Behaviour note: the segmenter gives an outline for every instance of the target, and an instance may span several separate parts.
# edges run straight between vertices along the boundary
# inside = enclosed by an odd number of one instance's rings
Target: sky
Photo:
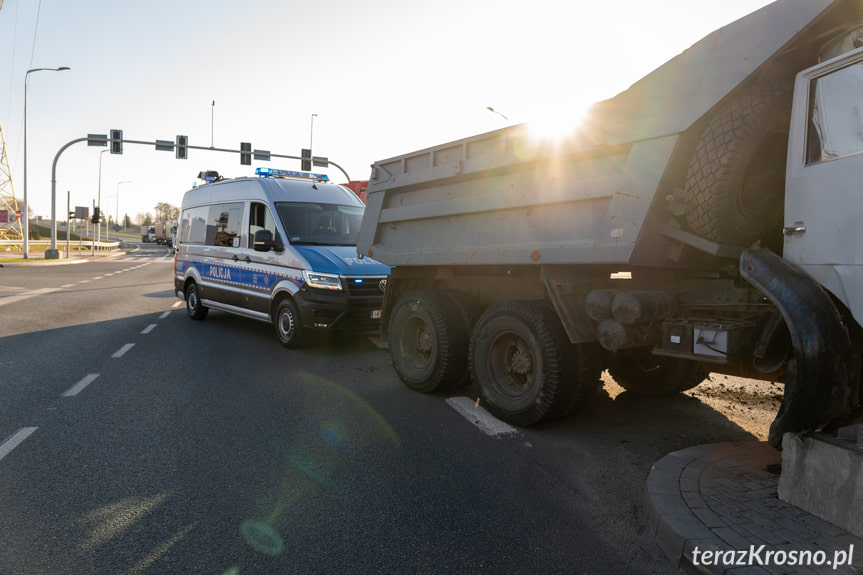
[[[353,181],[368,179],[372,162],[522,122],[572,125],[590,103],[612,97],[713,30],[767,5],[769,0],[445,0],[241,0],[151,0],[143,3],[126,0],[0,0],[0,118],[17,201],[23,201],[25,75],[28,69],[70,67],[69,71],[33,71],[27,83],[27,192],[32,214],[50,218],[52,165],[56,158],[57,215],[63,220],[68,194],[72,208],[100,203],[104,213],[134,219],[163,202],[178,206],[201,170],[215,170],[227,178],[253,175],[257,166],[298,170],[300,161],[279,159],[242,166],[238,155],[205,150],[190,150],[186,161],[148,145],[126,144],[121,156],[79,142],[56,155],[71,140],[120,128],[125,139],[151,142],[186,135],[193,146],[239,149],[241,141],[276,154],[299,156],[304,147],[339,164]],[[341,170],[315,168],[338,183],[347,180]]]

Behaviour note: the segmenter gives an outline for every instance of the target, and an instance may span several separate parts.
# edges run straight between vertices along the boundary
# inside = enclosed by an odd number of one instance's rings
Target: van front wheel
[[[297,348],[303,345],[305,338],[305,334],[300,322],[300,318],[297,307],[294,301],[289,298],[280,303],[276,313],[275,324],[278,336],[280,341],[285,347],[292,348]]]

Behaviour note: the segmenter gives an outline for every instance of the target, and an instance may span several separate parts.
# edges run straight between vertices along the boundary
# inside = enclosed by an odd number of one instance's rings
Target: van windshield
[[[291,244],[355,246],[357,237],[363,217],[364,208],[359,206],[319,203],[277,202],[275,207]]]

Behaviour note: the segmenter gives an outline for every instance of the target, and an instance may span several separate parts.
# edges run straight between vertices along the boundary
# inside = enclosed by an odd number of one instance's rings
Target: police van
[[[370,258],[359,258],[355,246],[365,207],[361,200],[347,188],[330,183],[326,175],[258,168],[256,177],[223,179],[211,171],[201,174],[209,183],[187,191],[183,199],[175,252],[175,293],[185,301],[189,317],[203,320],[210,308],[240,315],[274,324],[281,343],[288,347],[297,347],[303,344],[311,330],[353,330],[371,332],[378,329],[384,290],[389,267]]]

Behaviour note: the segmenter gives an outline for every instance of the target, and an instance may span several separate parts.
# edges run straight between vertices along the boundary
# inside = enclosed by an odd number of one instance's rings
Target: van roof
[[[224,203],[249,200],[276,202],[313,202],[364,207],[362,201],[351,191],[340,185],[301,179],[244,177],[233,179],[228,179],[196,187],[186,192],[183,199],[183,208],[214,203]]]

